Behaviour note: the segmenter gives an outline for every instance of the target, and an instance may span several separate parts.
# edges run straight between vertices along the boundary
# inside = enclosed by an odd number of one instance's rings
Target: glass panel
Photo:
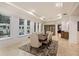
[[[30,27],[27,27],[27,29],[30,29]]]
[[[27,30],[28,35],[30,32],[30,30]]]
[[[24,19],[19,19],[19,25],[24,25]]]
[[[19,35],[24,35],[24,19],[19,19]]]
[[[10,37],[10,20],[8,16],[6,16],[0,15],[0,38],[5,37]]]
[[[30,20],[27,20],[27,25],[30,26]]]
[[[34,21],[34,32],[36,32],[36,23]]]
[[[31,33],[30,32],[30,20],[27,20],[27,34]]]
[[[41,33],[43,29],[43,24],[41,24]]]
[[[39,22],[38,24],[38,33],[39,31]]]

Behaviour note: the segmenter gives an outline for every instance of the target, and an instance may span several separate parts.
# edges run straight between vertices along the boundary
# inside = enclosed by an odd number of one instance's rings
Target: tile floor
[[[73,44],[68,42],[68,40],[62,39],[57,41],[59,41],[59,42],[58,55],[61,56],[79,56],[79,44]]]

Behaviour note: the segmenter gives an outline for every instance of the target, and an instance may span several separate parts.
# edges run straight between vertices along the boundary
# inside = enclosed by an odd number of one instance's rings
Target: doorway
[[[46,31],[50,31],[54,33],[52,34],[55,35],[55,25],[44,25],[44,30],[46,34]]]

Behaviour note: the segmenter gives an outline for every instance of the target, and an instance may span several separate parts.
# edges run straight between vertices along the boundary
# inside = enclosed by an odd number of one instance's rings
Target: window
[[[7,16],[0,15],[0,38],[5,37],[10,37],[10,18]]]
[[[30,26],[30,20],[27,20],[27,25]]]
[[[27,20],[27,34],[31,33],[30,32],[30,20]]]
[[[38,24],[38,33],[39,31],[39,22]]]
[[[77,23],[77,29],[79,32],[79,20]]]
[[[36,32],[36,22],[34,22],[34,32]]]
[[[43,24],[41,24],[41,33],[43,30]]]
[[[24,19],[19,19],[19,25],[24,25]]]
[[[19,35],[24,35],[24,19],[19,19]]]

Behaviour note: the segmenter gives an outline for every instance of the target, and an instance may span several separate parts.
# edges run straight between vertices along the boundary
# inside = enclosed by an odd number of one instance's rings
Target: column
[[[19,34],[19,18],[14,16],[11,16],[10,21],[10,33],[11,37],[17,37]]]

